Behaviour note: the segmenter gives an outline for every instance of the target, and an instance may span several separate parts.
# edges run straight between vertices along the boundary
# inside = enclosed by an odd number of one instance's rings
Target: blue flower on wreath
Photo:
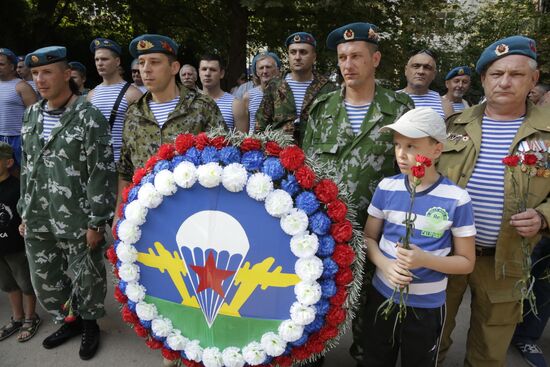
[[[187,150],[187,151],[184,156],[186,161],[188,161],[192,163],[197,166],[201,163],[200,162],[201,153],[196,147],[192,147]]]
[[[233,146],[228,146],[222,148],[219,153],[220,159],[223,164],[228,165],[232,163],[239,163],[241,160],[241,156],[240,151],[237,147]]]
[[[314,321],[304,327],[304,332],[309,334],[317,332],[325,325],[324,315],[316,315]]]
[[[328,300],[326,299],[321,299],[321,300],[317,302],[314,306],[316,310],[316,315],[320,315],[323,316],[327,314],[330,308],[330,304]]]
[[[297,196],[295,202],[297,208],[302,209],[307,215],[311,215],[320,207],[320,203],[317,199],[314,193],[309,191],[304,191]]]
[[[282,189],[292,196],[293,196],[300,191],[300,186],[296,179],[297,178],[293,175],[289,174],[286,178],[281,181],[281,189]]]
[[[302,336],[298,339],[296,341],[289,343],[294,347],[298,347],[303,345],[308,341],[309,337],[308,333],[304,332]]]
[[[213,146],[206,146],[201,153],[201,163],[204,164],[215,162],[215,163],[219,162],[219,153],[217,149]]]
[[[159,160],[155,165],[153,169],[153,172],[156,174],[162,170],[166,170],[170,169],[170,163],[166,160]]]
[[[141,187],[141,185],[137,185],[133,187],[128,194],[128,202],[130,202],[136,200],[138,195],[139,190]],[[153,178],[154,180],[154,177]]]
[[[178,164],[184,161],[186,161],[185,156],[181,155],[177,155],[171,160],[170,165],[170,170],[172,170],[172,171],[176,168]]]
[[[166,339],[166,337],[163,337],[158,335],[154,333],[151,333],[154,339],[158,340],[156,341],[164,342]]]
[[[154,180],[155,176],[154,172],[151,172],[147,174],[142,178],[141,185],[146,184],[144,183],[149,183],[154,184]]]
[[[272,180],[279,180],[284,176],[285,172],[285,170],[280,161],[279,158],[273,157],[268,157],[264,162],[261,171],[266,174],[272,178]]]
[[[188,358],[184,351],[181,351],[180,354],[182,358],[187,359],[188,359]]]
[[[318,235],[324,235],[328,233],[330,229],[332,222],[328,216],[322,211],[318,211],[309,217],[309,226],[312,232]]]
[[[127,282],[126,282],[122,280],[120,280],[118,284],[118,287],[123,294],[127,293],[126,292]]]
[[[331,256],[334,252],[335,245],[335,241],[333,237],[329,235],[323,235],[325,236],[320,236],[318,237],[319,243],[318,252],[317,250],[317,255],[321,257],[326,257]]]
[[[323,260],[323,272],[321,278],[326,279],[333,278],[337,272],[338,272],[339,268],[335,261],[332,258],[328,257],[324,259]]]
[[[336,293],[337,292],[337,288],[335,283],[334,280],[330,279],[324,279],[319,281],[319,283],[321,287],[322,293],[322,297],[325,298],[329,298],[333,297]]]
[[[128,300],[127,305],[130,311],[131,311],[135,313],[136,311],[136,307],[137,303],[130,300]]]
[[[252,150],[254,151],[249,151],[244,153],[242,156],[241,160],[241,164],[243,164],[248,171],[259,171],[263,162],[264,158],[264,156],[262,152],[257,150]]]
[[[150,329],[151,327],[152,321],[150,320],[144,320],[140,319],[139,321],[141,325],[145,328]]]

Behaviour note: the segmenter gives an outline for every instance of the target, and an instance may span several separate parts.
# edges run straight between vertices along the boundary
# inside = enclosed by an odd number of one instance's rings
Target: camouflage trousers
[[[67,315],[61,308],[69,298],[73,297],[72,307],[75,313],[85,319],[89,320],[101,318],[105,315],[104,302],[106,294],[106,273],[102,250],[103,246],[99,246],[94,250],[86,254],[89,250],[85,238],[79,239],[57,239],[53,235],[45,233],[35,237],[25,239],[27,255],[33,284],[37,298],[44,309],[58,321],[62,320]],[[85,256],[89,256],[85,266],[83,260]],[[73,281],[78,276],[77,284]]]

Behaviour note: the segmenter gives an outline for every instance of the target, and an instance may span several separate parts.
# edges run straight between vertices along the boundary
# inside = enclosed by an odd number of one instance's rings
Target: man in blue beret
[[[21,133],[23,114],[26,108],[37,101],[37,95],[32,87],[28,83],[17,77],[16,70],[17,62],[17,56],[10,50],[6,48],[0,48],[0,141],[10,144],[13,148],[16,164],[12,172],[17,177],[21,162]]]
[[[78,88],[80,95],[86,96],[89,92],[89,89],[85,87],[86,78],[87,74],[87,70],[85,66],[81,63],[77,61],[72,61],[68,63],[71,70],[71,78],[74,82]]]
[[[469,90],[471,83],[471,69],[467,66],[458,66],[449,71],[445,79],[445,84],[448,92],[442,96],[443,103],[448,104],[453,113],[461,112],[461,111],[470,106],[470,104],[462,98]]]
[[[36,87],[36,85],[33,80],[32,77],[30,70],[25,64],[24,62],[25,56],[18,56],[18,60],[16,69],[17,75],[31,86],[39,98],[40,98],[40,96]]]
[[[525,240],[532,249],[539,241],[542,235],[548,235],[548,223],[550,219],[550,183],[543,176],[530,178],[519,169],[507,169],[501,160],[510,154],[522,156],[532,152],[536,157],[544,157],[549,148],[550,134],[548,114],[528,100],[529,91],[536,85],[539,75],[535,41],[524,36],[513,36],[496,41],[483,51],[476,65],[476,71],[480,75],[487,102],[464,110],[461,114],[453,115],[448,121],[448,140],[438,165],[438,171],[469,192],[474,209],[477,233],[476,238],[476,266],[470,275],[449,275],[447,290],[447,317],[442,336],[440,359],[442,363],[451,344],[450,336],[455,324],[455,317],[467,287],[471,290],[471,316],[466,349],[465,366],[504,366],[508,347],[516,326],[522,316],[521,293],[527,291],[520,281],[529,269],[525,269],[526,256],[522,251],[522,244]],[[518,197],[529,186],[529,193],[523,207],[518,206]],[[534,166],[544,170],[544,163],[538,158]],[[519,188],[515,188],[514,182],[518,182]]]
[[[281,129],[294,137],[295,144],[301,145],[311,105],[315,97],[334,90],[338,87],[326,77],[314,71],[314,64],[317,56],[316,49],[317,44],[315,39],[311,34],[304,32],[298,32],[290,35],[286,40],[285,44],[288,50],[288,56],[290,72],[283,71],[280,76],[271,80],[265,90],[263,99],[256,116],[257,125],[256,129],[262,131],[269,126],[274,129]]]
[[[88,93],[87,98],[90,102],[100,110],[111,126],[111,132],[115,161],[120,158],[120,151],[122,144],[122,135],[124,118],[129,105],[138,100],[143,95],[141,91],[123,79],[119,72],[119,66],[121,66],[121,47],[114,41],[103,38],[97,38],[91,42],[90,49],[94,56],[95,63],[98,74],[102,77],[102,83],[98,85]]]
[[[105,315],[106,276],[102,248],[105,243],[105,227],[114,215],[116,176],[108,123],[99,110],[79,95],[76,86],[72,80],[65,47],[51,46],[36,50],[26,56],[25,63],[31,68],[31,72],[43,99],[26,110],[22,129],[23,145],[21,176],[21,197],[18,203],[18,210],[22,218],[21,233],[24,237],[34,286],[40,303],[62,326],[42,342],[46,349],[54,348],[82,333],[79,355],[83,361],[92,358],[98,349],[100,338],[100,331],[96,320]],[[78,272],[79,276],[78,284],[70,279]]]
[[[133,81],[132,86],[136,87],[138,89],[144,94],[147,92],[147,88],[144,85],[139,70],[138,59],[136,58],[132,60],[131,65],[131,73]]]
[[[403,114],[414,107],[412,100],[406,94],[394,92],[375,84],[375,74],[382,56],[378,49],[379,31],[375,25],[368,23],[350,23],[332,31],[327,38],[327,47],[332,50],[336,50],[339,69],[344,80],[342,89],[318,97],[312,105],[304,137],[303,148],[308,156],[314,156],[322,162],[333,165],[338,168],[338,179],[345,185],[352,196],[352,203],[357,207],[357,219],[356,228],[362,230],[367,218],[367,209],[379,181],[396,173],[393,142],[391,134],[383,134],[379,132],[380,127],[393,123]],[[365,331],[371,326],[366,318],[365,306],[367,286],[363,285],[361,298],[353,325],[353,344],[350,352],[360,365],[365,363],[364,343],[369,343]]]

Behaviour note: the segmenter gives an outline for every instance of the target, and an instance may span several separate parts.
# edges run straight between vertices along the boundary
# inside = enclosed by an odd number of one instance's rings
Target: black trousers
[[[445,306],[437,308],[416,308],[408,307],[406,318],[401,322],[396,323],[397,306],[386,321],[379,313],[379,307],[386,299],[371,284],[368,290],[365,320],[365,332],[363,341],[364,359],[361,365],[365,367],[392,367],[396,365],[399,352],[401,351],[401,367],[428,367],[436,365],[442,328],[445,320]]]

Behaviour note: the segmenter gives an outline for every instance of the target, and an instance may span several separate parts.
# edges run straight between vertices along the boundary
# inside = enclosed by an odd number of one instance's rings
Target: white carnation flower
[[[302,233],[306,231],[308,226],[308,216],[304,211],[300,209],[294,208],[289,211],[286,215],[282,216],[280,223],[282,228],[284,232],[291,236],[294,236]]]
[[[315,256],[311,256],[313,257],[301,258],[295,263],[295,273],[299,276],[301,280],[308,281],[314,281],[320,278],[323,272],[323,264],[322,260]]]
[[[289,342],[293,342],[301,338],[303,334],[303,326],[297,324],[291,320],[284,320],[279,326],[278,331],[279,335],[284,341]]]
[[[304,326],[309,324],[314,321],[316,315],[316,311],[314,307],[310,306],[305,306],[298,302],[294,302],[290,309],[291,319],[298,325]]]
[[[155,186],[151,183],[146,183],[141,186],[138,192],[138,199],[141,204],[146,207],[150,209],[158,207],[161,203],[163,199],[162,195],[156,190]]]
[[[255,173],[249,177],[246,189],[247,192],[250,197],[258,201],[264,200],[273,189],[273,183],[271,177],[263,173]]]
[[[154,185],[157,191],[161,194],[165,196],[173,195],[177,190],[177,188],[174,177],[172,172],[166,169],[157,173],[154,179]]]
[[[222,184],[228,191],[233,192],[238,192],[242,191],[247,181],[248,177],[246,169],[242,164],[238,163],[232,163],[223,168],[222,179]]]
[[[125,293],[129,300],[136,303],[143,301],[145,297],[145,293],[146,291],[145,287],[138,283],[134,282],[129,282],[126,286]]]
[[[141,237],[141,232],[140,228],[136,225],[126,220],[122,220],[118,226],[117,233],[119,239],[127,244],[131,245],[137,242]]]
[[[302,233],[292,237],[290,243],[290,248],[294,255],[300,258],[305,258],[310,257],[315,255],[318,249],[319,245],[319,241],[317,235],[313,234]]]
[[[173,176],[175,181],[177,185],[183,188],[189,188],[194,185],[197,179],[196,167],[192,162],[184,161],[179,163],[176,167],[173,172]]]
[[[128,263],[123,263],[119,268],[118,270],[120,279],[121,279],[126,282],[134,282],[138,280],[139,279],[140,271],[138,266],[134,264]]]
[[[194,340],[187,343],[184,349],[184,351],[188,359],[197,362],[201,362],[202,358],[203,350],[200,346],[200,341],[198,340]]]
[[[132,263],[136,261],[138,256],[138,253],[135,247],[131,245],[129,245],[124,242],[120,242],[117,246],[116,249],[116,253],[119,260],[123,263]]]
[[[287,192],[283,190],[277,189],[270,193],[265,200],[265,207],[267,212],[272,216],[279,218],[288,213],[293,207],[293,201],[291,196]]]
[[[321,286],[316,282],[302,281],[296,285],[294,289],[297,299],[297,301],[305,305],[312,305],[316,303],[320,300],[322,293]]]
[[[189,341],[189,339],[181,335],[181,332],[178,330],[173,330],[171,334],[167,337],[166,342],[167,344],[172,350],[177,351],[183,351],[185,347]]]
[[[279,355],[283,354],[286,348],[286,342],[282,340],[280,336],[272,332],[268,332],[263,335],[261,339],[261,345],[268,355],[274,357],[281,356]]]
[[[224,349],[222,356],[223,362],[226,367],[243,367],[245,363],[244,359],[239,350],[239,348],[233,347],[229,347]]]
[[[142,225],[145,221],[148,209],[141,204],[138,200],[134,200],[125,206],[125,220],[135,225]]]
[[[219,163],[211,162],[206,164],[202,165],[197,168],[197,174],[199,183],[204,187],[208,188],[212,188],[217,186],[220,184],[222,175],[223,169]]]
[[[151,328],[154,334],[159,337],[165,337],[169,336],[173,329],[172,323],[169,319],[161,318],[157,318],[152,321]]]
[[[156,307],[154,304],[150,304],[145,302],[139,302],[136,306],[136,313],[137,315],[141,320],[148,321],[155,319],[158,315],[158,312]]]
[[[246,362],[252,366],[262,364],[265,360],[267,356],[266,352],[262,349],[261,345],[257,342],[252,342],[243,348],[242,351],[243,357]]]
[[[222,367],[223,365],[222,355],[218,348],[214,347],[210,347],[203,350],[202,361],[205,367]]]

